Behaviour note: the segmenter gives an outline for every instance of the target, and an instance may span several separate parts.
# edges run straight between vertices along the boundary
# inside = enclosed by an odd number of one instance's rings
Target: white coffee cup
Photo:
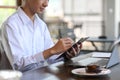
[[[0,70],[0,80],[20,80],[22,76],[22,72],[14,70]]]

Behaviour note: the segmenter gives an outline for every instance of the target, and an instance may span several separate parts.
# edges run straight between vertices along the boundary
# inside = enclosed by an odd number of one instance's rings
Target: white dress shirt
[[[53,56],[46,60],[44,59],[43,54],[42,52],[47,49],[53,46],[54,45],[49,32],[47,27],[45,23],[39,18],[37,14],[35,14],[34,24],[31,20],[24,12],[21,8],[17,8],[19,9],[5,21],[2,26],[2,41],[3,45],[5,48],[6,53],[11,64],[14,68],[22,71],[27,66],[31,64],[36,64],[36,66],[31,68],[35,68],[40,67],[47,65],[44,63],[50,63],[50,64],[54,62],[54,60],[58,55]]]

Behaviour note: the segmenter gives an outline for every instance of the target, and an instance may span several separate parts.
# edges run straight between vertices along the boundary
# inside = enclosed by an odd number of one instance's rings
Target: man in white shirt
[[[59,54],[65,51],[71,47],[73,43],[72,39],[68,38],[63,38],[61,39],[54,45],[47,27],[45,23],[40,19],[36,13],[40,14],[41,13],[42,13],[46,6],[47,8],[48,4],[48,0],[23,0],[21,8],[20,6],[17,11],[12,15],[3,23],[2,30],[2,43],[4,47],[6,54],[10,62],[11,66],[15,69],[22,71],[26,71],[40,67],[42,67],[46,65],[46,63],[49,64],[54,63],[56,58],[57,56],[58,58]],[[80,51],[79,46],[78,44],[78,49],[77,51],[73,48],[74,55],[72,55],[72,57],[75,56],[76,53]]]

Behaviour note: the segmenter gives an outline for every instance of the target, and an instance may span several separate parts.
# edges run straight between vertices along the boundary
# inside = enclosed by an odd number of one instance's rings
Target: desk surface
[[[88,38],[87,41],[96,42],[114,42],[115,39],[109,38]]]
[[[68,66],[70,67],[66,66],[63,62],[58,62],[58,63],[48,66],[41,68],[39,68],[35,70],[30,71],[23,73],[23,76],[21,80],[120,80],[120,75],[119,77],[120,71],[120,64],[117,65],[111,68],[109,69],[111,69],[111,73],[105,76],[91,77],[83,77],[77,76],[71,73],[71,70],[75,68]]]

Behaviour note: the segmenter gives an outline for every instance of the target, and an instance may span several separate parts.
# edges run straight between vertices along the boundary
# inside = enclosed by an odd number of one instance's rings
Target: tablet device
[[[58,59],[62,57],[64,57],[65,60],[67,60],[69,59],[65,56],[67,56],[67,52],[69,52],[70,53],[72,49],[72,47],[75,49],[77,49],[77,44],[80,44],[89,38],[90,37],[85,37],[83,38],[82,38],[75,43],[74,42],[73,46],[63,53],[58,57],[55,59]]]

